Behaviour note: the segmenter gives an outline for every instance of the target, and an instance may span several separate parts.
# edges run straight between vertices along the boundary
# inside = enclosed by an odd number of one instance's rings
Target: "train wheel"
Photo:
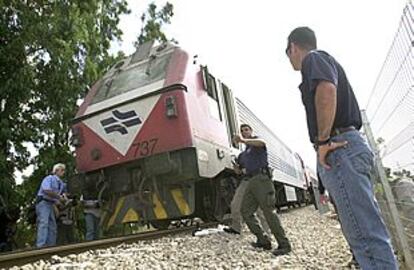
[[[169,226],[171,222],[170,220],[154,220],[150,221],[150,224],[155,228],[160,230],[164,230],[168,229]]]
[[[230,213],[230,206],[237,184],[233,177],[225,177],[227,178],[215,179],[211,179],[206,183],[202,183],[199,188],[200,191],[198,215],[201,218],[205,221],[217,221],[222,222],[225,215]]]

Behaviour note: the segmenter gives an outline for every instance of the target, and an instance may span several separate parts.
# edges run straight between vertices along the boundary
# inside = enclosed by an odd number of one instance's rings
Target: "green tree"
[[[84,97],[89,86],[100,77],[115,59],[108,52],[111,41],[120,39],[122,33],[118,26],[120,14],[129,13],[126,0],[99,0],[41,1],[0,0],[0,78],[1,82],[0,87],[0,177],[1,193],[8,203],[14,204],[15,187],[13,173],[17,169],[22,169],[31,163],[35,164],[35,173],[23,184],[29,188],[22,191],[32,198],[35,189],[54,163],[63,162],[73,168],[74,161],[69,145],[69,131],[70,123],[78,109],[77,102]],[[31,161],[26,142],[32,142],[39,151],[39,155]]]
[[[83,0],[61,1],[56,0],[42,1],[0,0],[0,82],[0,157],[0,199],[10,207],[23,205],[33,198],[42,178],[49,172],[54,163],[61,162],[67,164],[69,173],[74,171],[74,158],[69,145],[70,125],[78,109],[79,100],[83,99],[91,85],[102,76],[109,67],[123,57],[122,53],[112,57],[108,52],[112,41],[120,40],[122,32],[119,28],[120,15],[129,13],[126,0]],[[146,14],[142,16],[143,28],[137,42],[140,44],[148,40],[166,41],[167,39],[161,29],[164,24],[169,24],[173,13],[173,6],[168,3],[158,12],[155,4],[150,4]],[[36,165],[33,174],[25,179],[22,185],[16,187],[13,173],[17,169],[22,170],[30,164]],[[31,157],[27,147],[31,143],[38,151],[37,157]],[[29,235],[32,233],[24,230],[21,235]],[[4,205],[0,204],[0,212]],[[27,228],[21,223],[21,228]]]
[[[134,45],[137,47],[142,44],[148,41],[154,40],[162,43],[163,42],[170,41],[177,42],[173,39],[168,40],[165,34],[162,30],[163,26],[171,23],[171,19],[174,14],[173,9],[173,5],[168,2],[158,11],[155,3],[151,3],[148,7],[147,11],[142,14],[141,19],[142,25],[141,32],[136,41]]]

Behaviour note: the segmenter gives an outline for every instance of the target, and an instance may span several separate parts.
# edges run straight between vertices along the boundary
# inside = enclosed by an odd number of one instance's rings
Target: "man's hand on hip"
[[[326,159],[328,154],[338,148],[344,147],[348,142],[347,141],[343,141],[341,142],[330,142],[326,144],[318,146],[318,159],[320,163],[324,168],[329,170],[331,168],[329,164],[327,163]]]

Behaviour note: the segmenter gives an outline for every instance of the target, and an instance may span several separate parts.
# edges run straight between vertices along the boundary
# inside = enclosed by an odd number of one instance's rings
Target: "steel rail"
[[[178,234],[193,231],[198,228],[206,228],[219,225],[217,222],[211,222],[192,226],[175,228],[166,230],[158,230],[111,238],[102,239],[93,241],[80,242],[80,243],[34,249],[5,253],[0,255],[0,268],[6,268],[16,266],[22,266],[22,265],[35,262],[39,260],[46,260],[55,255],[64,256],[71,254],[78,254],[89,250],[93,250],[111,247],[124,243],[131,243],[146,240],[157,239],[165,236]]]

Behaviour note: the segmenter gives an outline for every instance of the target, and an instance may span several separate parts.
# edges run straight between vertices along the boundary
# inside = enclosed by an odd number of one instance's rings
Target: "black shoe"
[[[270,240],[269,242],[262,243],[258,241],[256,242],[251,242],[251,246],[253,246],[255,248],[263,248],[265,250],[271,250],[272,247],[271,244]]]
[[[347,267],[352,269],[353,268],[360,269],[360,267],[358,263],[354,257],[347,263]]]
[[[237,231],[231,227],[225,227],[227,228],[223,228],[223,231],[230,234],[235,234],[240,235],[240,232]]]
[[[273,255],[278,256],[285,255],[291,252],[291,247],[289,246],[285,247],[279,247],[272,252]]]

